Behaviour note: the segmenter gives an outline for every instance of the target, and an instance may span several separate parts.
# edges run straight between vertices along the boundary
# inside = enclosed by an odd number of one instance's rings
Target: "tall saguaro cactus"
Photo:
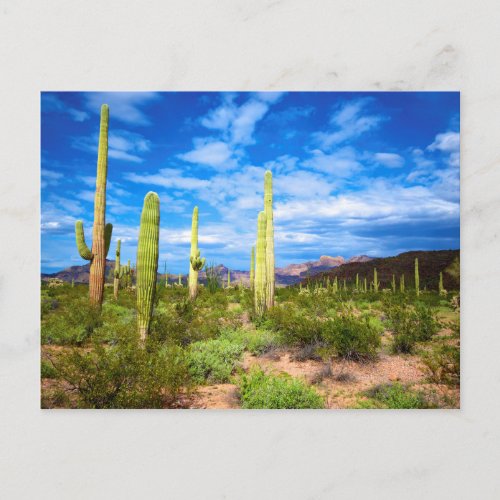
[[[252,246],[251,252],[251,256],[250,275],[250,288],[252,289],[254,288],[255,270],[255,246]]]
[[[255,282],[254,289],[255,297],[255,311],[258,316],[262,316],[264,314],[267,305],[266,296],[267,291],[266,286],[266,274],[267,270],[266,253],[266,226],[267,224],[265,211],[260,211],[258,218],[258,223],[256,253]]]
[[[190,262],[188,283],[189,291],[189,297],[192,301],[196,298],[198,291],[198,274],[205,264],[205,258],[200,258],[200,252],[198,248],[198,208],[196,205],[193,210],[192,220],[191,243]]]
[[[274,306],[275,280],[275,266],[274,243],[273,205],[272,172],[268,170],[265,172],[264,193],[264,209],[266,217],[266,306],[269,308]]]
[[[419,275],[418,258],[415,258],[415,291],[417,296],[421,295],[420,294],[419,281]]]
[[[405,285],[404,274],[402,274],[400,278],[400,292],[403,293],[405,292]]]
[[[392,276],[392,291],[395,295],[396,291],[396,281],[394,273]]]
[[[89,294],[90,303],[100,308],[103,300],[105,277],[106,258],[111,241],[112,225],[105,222],[108,142],[109,109],[107,105],[102,105],[101,109],[99,143],[98,152],[96,186],[94,202],[94,218],[92,238],[92,249],[90,250],[85,241],[83,222],[78,220],[75,225],[76,242],[81,258],[90,261]]]
[[[375,293],[377,293],[379,289],[379,284],[377,272],[376,268],[374,268],[374,275],[373,286]]]
[[[114,275],[114,296],[115,300],[118,299],[118,292],[121,274],[122,272],[120,264],[121,241],[119,238],[117,241],[115,264]]]
[[[229,288],[231,284],[231,280],[230,269],[228,269],[227,278],[227,288]]]
[[[141,340],[144,341],[148,333],[152,314],[156,287],[158,265],[159,245],[160,203],[158,195],[153,192],[148,192],[145,198],[141,218],[138,243],[137,258],[137,273],[136,278],[137,300],[137,317],[138,329]]]

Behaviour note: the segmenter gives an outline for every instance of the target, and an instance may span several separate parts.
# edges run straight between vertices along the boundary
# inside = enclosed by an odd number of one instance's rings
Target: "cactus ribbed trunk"
[[[440,296],[442,294],[444,290],[443,281],[443,275],[441,271],[439,274],[439,292]]]
[[[227,286],[229,289],[231,282],[230,271],[228,268],[227,281]]]
[[[107,176],[108,150],[108,136],[109,110],[107,105],[101,106],[101,114],[97,168],[96,188],[94,206],[94,220],[92,240],[92,249],[93,259],[90,267],[89,288],[90,302],[98,306],[102,305],[105,277],[106,256],[105,233],[106,186]]]
[[[76,241],[79,253],[83,259],[90,261],[89,291],[89,298],[92,305],[98,307],[102,306],[105,278],[106,259],[111,239],[112,225],[105,223],[107,173],[108,139],[109,109],[107,105],[102,105],[101,109],[96,184],[94,203],[94,218],[92,240],[92,249],[90,250],[85,242],[84,230],[82,221],[77,221],[75,227]]]
[[[154,192],[150,192],[145,196],[141,219],[138,243],[136,271],[137,303],[137,318],[138,330],[141,341],[144,341],[148,333],[152,314],[156,287],[158,265],[159,245],[160,203],[158,195]]]
[[[199,270],[202,269],[206,259],[200,259],[200,252],[198,248],[198,208],[197,206],[193,208],[192,222],[191,241],[190,262],[188,283],[189,291],[189,297],[192,301],[196,298],[198,291],[198,278]],[[179,276],[179,284],[181,284],[180,275]]]
[[[419,275],[418,258],[415,258],[415,291],[417,296],[421,295],[420,294],[419,279]]]
[[[395,295],[396,291],[396,281],[394,273],[392,276],[392,291]]]
[[[377,271],[375,267],[374,270],[374,275],[373,286],[375,293],[377,293],[379,289],[379,285]]]
[[[356,290],[360,291],[359,290],[359,275],[357,272],[356,277]]]
[[[117,243],[114,276],[114,298],[118,300],[118,293],[121,273],[120,258],[121,245],[121,241],[122,240],[118,239]]]
[[[255,248],[256,247],[252,246],[251,255],[250,275],[250,288],[252,289],[254,288],[255,270]]]
[[[264,199],[264,209],[266,217],[266,307],[270,308],[274,306],[275,285],[275,266],[274,243],[273,205],[272,173],[269,170],[265,172]]]
[[[256,248],[255,288],[255,311],[258,316],[262,316],[266,309],[266,273],[267,269],[266,256],[266,215],[264,211],[260,211],[258,218],[257,243]]]
[[[403,293],[405,292],[405,285],[404,278],[404,274],[402,274],[400,278],[400,292]]]
[[[366,293],[368,290],[367,283],[367,279],[365,276],[364,281],[364,292]]]

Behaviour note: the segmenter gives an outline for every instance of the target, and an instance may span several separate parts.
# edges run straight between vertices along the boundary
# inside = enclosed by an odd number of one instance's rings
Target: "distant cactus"
[[[275,282],[275,266],[274,243],[273,203],[272,172],[268,170],[265,172],[264,193],[264,209],[266,217],[266,305],[268,309],[274,306]]]
[[[120,279],[122,275],[123,271],[121,268],[120,264],[120,260],[121,240],[119,239],[118,238],[117,242],[115,262],[114,277],[114,283],[113,281],[114,289],[114,297],[116,301],[118,298],[118,294]]]
[[[396,281],[394,273],[392,276],[392,291],[395,295],[396,291]]]
[[[74,278],[72,278],[71,283],[71,287],[74,288],[75,283],[74,282]]]
[[[447,295],[447,291],[444,289],[443,282],[443,274],[441,271],[439,274],[439,293],[441,296],[445,296]]]
[[[336,294],[338,291],[338,278],[336,275],[334,280],[333,287],[333,292]]]
[[[356,290],[359,290],[359,275],[357,272],[356,277]]]
[[[229,288],[231,284],[231,280],[230,271],[228,268],[227,279],[227,287]]]
[[[137,317],[138,329],[141,340],[144,341],[148,333],[152,314],[156,287],[158,265],[159,247],[160,203],[158,195],[153,192],[149,192],[145,198],[141,218],[138,243],[137,256],[137,275],[136,279],[137,287]]]
[[[402,274],[400,278],[400,292],[403,293],[405,292],[405,285],[404,274]]]
[[[343,281],[343,290],[346,291],[347,291],[346,280],[345,278]]]
[[[181,287],[183,286],[182,281],[182,277],[180,273],[178,275],[178,286],[182,286]]]
[[[415,258],[415,290],[417,297],[420,295],[419,278],[419,271],[418,258]]]
[[[198,291],[198,274],[205,264],[205,258],[200,258],[200,251],[198,248],[198,208],[196,205],[193,211],[192,220],[191,243],[190,263],[188,283],[189,289],[189,296],[192,301],[196,298]]]
[[[262,316],[266,309],[266,230],[266,215],[264,211],[260,211],[258,218],[257,243],[256,248],[256,261],[254,293],[255,295],[255,311],[258,316]]]
[[[367,279],[365,276],[364,281],[364,292],[366,293],[368,290],[367,283]]]
[[[373,288],[376,294],[379,290],[379,284],[377,272],[376,268],[374,268],[374,273]]]
[[[106,104],[101,107],[100,126],[97,166],[96,188],[94,202],[94,218],[92,240],[92,249],[90,250],[85,241],[83,222],[79,220],[75,225],[76,242],[79,253],[83,259],[90,261],[89,294],[91,304],[98,307],[102,306],[105,278],[106,258],[111,241],[112,225],[105,223],[108,144],[109,109]]]

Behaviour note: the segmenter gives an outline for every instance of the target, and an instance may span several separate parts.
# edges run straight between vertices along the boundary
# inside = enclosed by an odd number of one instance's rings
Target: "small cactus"
[[[420,294],[419,279],[419,271],[418,258],[415,258],[415,290],[417,298]]]
[[[193,210],[192,220],[191,243],[190,263],[188,283],[189,289],[189,297],[192,301],[196,298],[198,291],[198,277],[199,271],[205,266],[205,258],[200,258],[200,251],[198,248],[198,208],[196,205]]]
[[[114,281],[113,283],[114,287],[114,297],[116,301],[118,298],[118,294],[120,279],[123,275],[123,271],[120,265],[120,261],[121,239],[117,239],[117,245],[115,254],[115,258]]]
[[[137,287],[137,317],[138,329],[141,341],[144,341],[148,333],[152,314],[156,287],[158,265],[159,245],[160,203],[158,195],[154,192],[150,192],[145,196],[141,219],[138,242],[137,257],[137,275],[136,279]]]

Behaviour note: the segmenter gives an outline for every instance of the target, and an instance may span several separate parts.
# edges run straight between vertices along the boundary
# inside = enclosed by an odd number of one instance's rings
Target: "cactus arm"
[[[85,238],[83,226],[83,222],[79,219],[75,224],[75,228],[76,242],[78,250],[80,255],[83,259],[91,261],[93,257],[93,255],[91,251],[88,247],[85,241]]]
[[[107,223],[105,226],[104,239],[105,237],[105,256],[107,256],[110,248],[112,234],[113,226],[111,223]]]

